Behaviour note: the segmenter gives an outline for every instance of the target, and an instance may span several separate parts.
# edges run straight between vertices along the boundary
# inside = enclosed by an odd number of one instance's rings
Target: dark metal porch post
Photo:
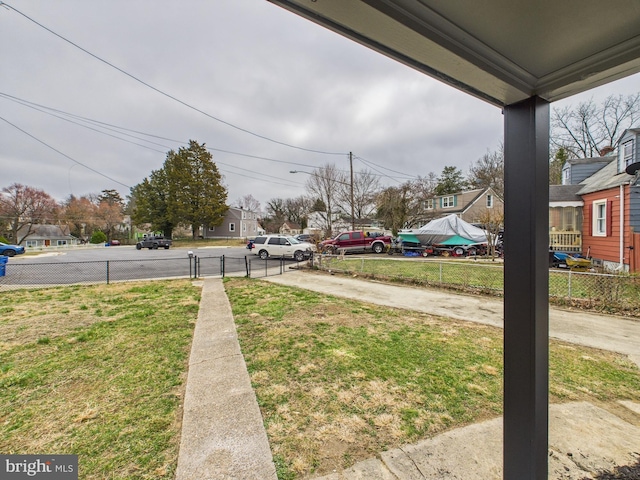
[[[504,480],[548,480],[548,318],[548,267],[549,151],[549,103],[538,97],[532,97],[524,101],[504,108],[505,135],[505,188],[504,351]]]

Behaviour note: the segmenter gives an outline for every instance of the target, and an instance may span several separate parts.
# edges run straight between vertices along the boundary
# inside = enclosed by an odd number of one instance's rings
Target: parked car
[[[122,243],[118,240],[115,240],[115,239],[108,242],[109,247],[110,246],[120,246],[121,244]]]
[[[295,238],[301,242],[314,243],[314,239],[313,235],[309,234],[299,234],[294,236],[294,238]]]
[[[262,259],[266,259],[270,257],[286,257],[293,258],[297,261],[302,261],[310,257],[316,250],[316,246],[310,243],[302,242],[291,236],[275,235],[257,236],[253,241],[251,251]]]
[[[7,244],[0,242],[0,254],[8,257],[12,257],[16,255],[25,254],[25,247],[18,245],[13,245]]]

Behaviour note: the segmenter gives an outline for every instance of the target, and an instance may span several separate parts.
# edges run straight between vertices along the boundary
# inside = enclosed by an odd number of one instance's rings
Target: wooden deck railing
[[[582,246],[582,236],[580,231],[562,231],[564,232],[549,231],[549,241],[550,249],[554,251],[575,252],[581,252]]]

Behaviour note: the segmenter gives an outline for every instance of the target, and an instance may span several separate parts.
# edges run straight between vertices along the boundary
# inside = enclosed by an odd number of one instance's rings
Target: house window
[[[215,231],[215,226],[210,226],[209,225],[208,230],[211,232]]]
[[[243,223],[242,226],[242,231],[245,232],[247,231],[247,227],[246,223]]]
[[[493,206],[493,195],[489,194],[487,194],[486,199],[486,204],[487,208],[492,208]]]
[[[430,210],[434,209],[434,201],[433,199],[429,199],[424,202],[424,208],[428,210]]]
[[[26,247],[36,247],[37,245],[37,241],[29,240],[27,240],[26,243]]]
[[[235,230],[235,223],[230,223],[229,226],[229,231],[231,232],[235,232],[236,228]]]
[[[442,197],[442,207],[445,208],[450,208],[455,206],[455,196],[448,196],[446,197]]]
[[[607,204],[606,200],[593,202],[593,218],[592,222],[593,228],[593,236],[606,236],[607,231],[606,226],[607,228]]]
[[[562,172],[563,176],[562,184],[565,185],[569,185],[570,183],[570,170],[569,168],[565,168]]]
[[[623,161],[625,167],[629,165],[634,162],[634,144],[633,139],[624,143],[622,147],[623,153]]]
[[[57,240],[57,246],[67,245],[67,240]]]
[[[243,209],[242,214],[242,219],[245,219],[246,217],[246,213]]]

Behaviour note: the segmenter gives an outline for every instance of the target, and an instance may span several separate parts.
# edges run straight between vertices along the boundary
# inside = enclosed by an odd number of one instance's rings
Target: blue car
[[[16,255],[23,254],[25,253],[25,247],[18,245],[10,245],[0,242],[0,254],[8,257],[12,257]]]

